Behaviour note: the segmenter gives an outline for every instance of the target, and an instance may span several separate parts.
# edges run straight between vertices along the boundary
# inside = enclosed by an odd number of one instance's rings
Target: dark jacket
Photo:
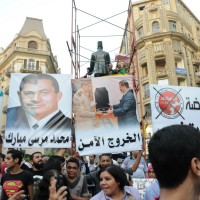
[[[127,126],[133,126],[135,124],[139,124],[138,119],[137,121],[136,108],[136,103],[135,98],[133,92],[134,91],[128,90],[125,95],[123,95],[122,99],[121,99],[119,104],[115,105],[113,105],[113,114],[118,117],[118,120],[119,128],[127,128]]]
[[[18,130],[23,129],[23,130],[30,129],[30,128],[24,109],[21,106],[17,107],[9,108],[7,111],[7,118],[6,129],[14,130]],[[71,128],[71,119],[67,117],[59,110],[59,112],[52,117],[45,125],[43,128],[43,129],[48,130],[53,128],[58,129],[67,129]]]

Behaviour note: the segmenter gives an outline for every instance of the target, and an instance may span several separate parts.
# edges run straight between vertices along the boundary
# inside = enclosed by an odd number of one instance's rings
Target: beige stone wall
[[[170,0],[168,4],[163,5],[163,0],[142,0],[132,4],[132,12],[128,19],[129,30],[135,32],[137,55],[135,53],[134,60],[138,58],[138,66],[131,64],[131,72],[139,72],[139,80],[141,87],[140,86],[141,97],[137,94],[138,100],[142,105],[143,114],[140,110],[141,117],[145,112],[144,107],[150,103],[150,99],[145,93],[146,84],[156,84],[162,81],[172,85],[192,86],[199,87],[200,85],[200,54],[199,50],[200,44],[200,25],[199,21],[181,0]],[[159,23],[159,30],[154,33],[152,25],[155,21]],[[187,73],[186,75],[176,73],[177,68],[185,69]],[[131,50],[131,36],[129,33],[129,50]],[[143,30],[143,36],[139,35],[139,30],[142,26]],[[137,71],[134,67],[139,69]],[[136,73],[135,77],[137,77]]]
[[[2,120],[0,128],[1,133],[0,134],[3,135],[5,130],[6,118],[6,113],[8,98],[9,85],[10,77],[11,73],[23,73],[21,72],[30,73],[59,73],[57,61],[56,61],[52,52],[51,51],[51,47],[48,39],[45,39],[40,35],[38,30],[33,30],[23,35],[17,35],[14,39],[6,49],[0,51],[0,87],[4,89],[6,93],[4,99]],[[25,67],[25,59],[27,64],[30,59],[35,60],[35,65],[37,61],[40,69],[32,68],[26,71],[22,71]],[[28,48],[28,44],[30,41],[34,41],[38,44],[36,49]]]

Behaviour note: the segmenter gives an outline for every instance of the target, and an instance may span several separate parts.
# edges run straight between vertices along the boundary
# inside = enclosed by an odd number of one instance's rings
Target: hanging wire
[[[78,31],[83,30],[87,28],[102,22],[112,18],[121,14],[128,11],[129,10],[126,10],[122,12],[114,15],[103,20],[101,20],[97,22],[82,28],[83,29],[81,29]]]
[[[82,12],[93,17],[105,22],[118,28],[128,32],[132,34],[134,34],[134,33],[117,25],[107,21],[98,17],[84,11],[80,9],[76,8],[78,10],[81,12]],[[81,30],[80,28],[79,32]]]

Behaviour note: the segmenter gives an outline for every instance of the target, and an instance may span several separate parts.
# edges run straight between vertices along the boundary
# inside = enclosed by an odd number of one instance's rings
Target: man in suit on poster
[[[108,110],[108,114],[114,114],[114,116],[118,117],[118,122],[119,128],[126,128],[131,126],[138,125],[139,127],[139,124],[136,113],[136,101],[133,92],[134,91],[129,88],[129,83],[125,80],[121,80],[119,83],[119,88],[123,95],[122,99],[121,99],[119,104],[111,106],[110,105],[111,110]]]
[[[21,106],[9,108],[7,112],[7,118],[6,129],[15,131],[20,130],[28,130],[35,131],[46,130],[44,131],[51,130],[61,130],[59,129],[65,130],[71,128],[71,119],[65,116],[62,112],[58,107],[58,103],[62,97],[62,94],[59,89],[59,85],[57,81],[54,77],[47,74],[31,74],[26,76],[21,80],[20,87],[18,93],[19,98],[21,103]]]

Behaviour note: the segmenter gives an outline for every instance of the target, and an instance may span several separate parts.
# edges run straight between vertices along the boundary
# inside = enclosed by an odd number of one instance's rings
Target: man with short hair
[[[22,155],[20,151],[16,150],[9,150],[6,155],[5,162],[9,172],[6,173],[2,176],[1,183],[3,191],[2,194],[2,200],[6,200],[18,191],[23,190],[25,191],[25,195],[27,195],[27,200],[32,200],[33,198],[33,178],[30,172],[23,170],[20,167],[20,165],[22,161]]]
[[[148,146],[149,152],[149,157],[159,183],[160,189],[160,200],[199,200],[200,192],[200,134],[199,129],[186,125],[173,125],[161,129],[156,132],[151,139]]]
[[[44,163],[42,157],[42,153],[38,151],[33,153],[32,153],[30,157],[30,162],[32,166],[32,172],[33,176],[38,175],[36,176],[41,176],[41,179],[43,175]]]
[[[89,162],[87,162],[83,165],[82,172],[83,174],[87,174],[91,172],[96,171],[96,165],[95,161],[96,155],[89,155]]]
[[[34,183],[33,186],[33,194],[34,196],[37,195],[39,189],[39,185],[42,179],[43,179],[44,169],[44,163],[42,157],[42,153],[38,151],[33,153],[32,153],[30,157],[30,163],[32,166],[32,168],[30,170],[33,176]]]
[[[119,104],[111,106],[109,107],[113,110],[107,110],[108,114],[112,114],[113,112],[114,116],[116,116],[118,120],[118,124],[119,128],[124,129],[126,129],[130,127],[135,125],[139,126],[139,124],[136,113],[136,101],[133,92],[133,90],[129,88],[129,83],[125,80],[121,80],[119,83],[119,88],[123,95],[122,99],[121,99]]]
[[[67,161],[66,165],[67,175],[67,185],[68,185],[72,200],[89,200],[89,195],[87,187],[87,183],[86,179],[84,175],[81,175],[79,170],[80,166],[79,161],[75,158],[73,157],[68,160]]]
[[[99,157],[99,164],[95,167],[95,171],[90,173],[86,175],[89,192],[91,193],[92,197],[93,196],[99,192],[101,191],[100,182],[98,176],[98,174],[101,169],[102,168],[107,167],[112,165],[113,163],[111,156],[111,154],[108,154],[104,153],[106,154],[101,154]],[[98,171],[97,169],[98,167]]]
[[[70,118],[66,117],[58,107],[58,104],[62,97],[62,94],[59,88],[59,85],[56,79],[52,76],[48,74],[30,74],[22,78],[19,89],[18,94],[21,104],[21,106],[16,107],[8,108],[7,117],[6,129],[9,131],[16,130],[20,131],[27,130],[34,132],[41,130],[46,130],[44,131],[55,129],[53,130],[58,130],[62,129],[66,130],[71,128],[71,122]]]

